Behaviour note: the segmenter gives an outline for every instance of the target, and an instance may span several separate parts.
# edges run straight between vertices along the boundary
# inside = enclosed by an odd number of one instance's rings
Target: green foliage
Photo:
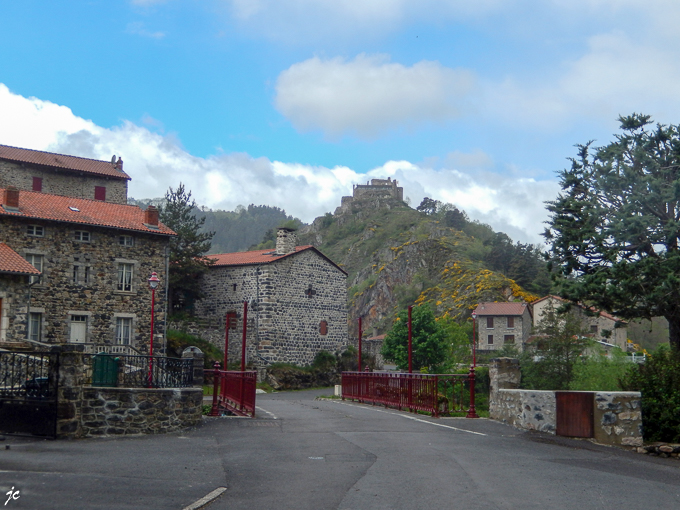
[[[552,244],[551,255],[561,268],[560,295],[574,301],[587,302],[627,319],[663,316],[669,321],[669,341],[674,348],[680,348],[680,249],[678,242],[680,225],[680,126],[653,126],[649,116],[634,114],[619,118],[622,131],[611,144],[600,148],[592,148],[590,143],[578,146],[578,155],[572,159],[571,167],[560,173],[562,191],[556,199],[548,203],[550,214],[549,227],[543,235]]]
[[[680,350],[660,347],[652,356],[648,357],[645,363],[637,366],[637,370],[632,370],[622,382],[623,389],[630,391],[640,391],[642,395],[642,413],[644,437],[646,441],[662,441],[674,443],[680,442]]]
[[[453,370],[461,365],[466,366],[472,364],[472,324],[467,322],[462,324],[458,323],[450,317],[446,316],[438,319],[436,324],[444,337],[447,348],[447,354],[445,364],[440,368],[444,371]]]
[[[211,343],[199,337],[194,336],[184,332],[170,329],[168,329],[166,337],[167,339],[167,356],[181,358],[183,350],[190,346],[198,347],[204,354],[204,366],[208,369],[212,369],[215,361],[222,363],[224,358],[224,352],[217,348]]]
[[[584,353],[591,342],[586,336],[587,332],[583,329],[580,319],[575,314],[568,312],[558,312],[550,302],[534,332],[541,338],[537,342],[537,352],[526,351],[520,358],[522,377],[522,386],[527,389],[548,390],[568,390],[574,376],[574,367]],[[535,355],[539,357],[538,361],[533,360]]]
[[[412,360],[413,370],[417,371],[424,367],[428,368],[428,372],[434,372],[445,361],[447,353],[447,339],[443,331],[438,326],[432,311],[426,304],[412,308]],[[408,311],[403,309],[397,316],[392,328],[385,338],[382,349],[382,354],[386,360],[394,362],[400,370],[408,370]]]
[[[312,368],[322,371],[328,372],[336,370],[337,361],[336,357],[331,353],[327,351],[323,350],[317,353],[312,363]]]
[[[339,372],[348,371],[358,371],[358,352],[355,347],[350,345],[349,347],[338,356],[337,365]]]
[[[194,302],[202,297],[200,282],[200,275],[206,271],[211,262],[202,256],[210,249],[210,241],[214,234],[210,232],[200,232],[206,218],[196,218],[195,211],[197,207],[195,201],[191,200],[191,192],[186,192],[184,186],[181,182],[175,191],[170,187],[165,197],[165,204],[160,210],[160,218],[163,223],[176,232],[177,236],[170,237],[169,293],[169,307],[171,311],[180,308],[192,311]]]
[[[631,362],[627,361],[627,356],[619,349],[614,349],[610,358],[600,353],[584,357],[575,364],[573,370],[573,378],[569,386],[569,390],[582,391],[621,391],[621,380],[625,379],[628,373],[634,366]]]

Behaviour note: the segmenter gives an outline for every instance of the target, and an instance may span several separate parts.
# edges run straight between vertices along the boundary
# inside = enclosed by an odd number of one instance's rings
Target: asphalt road
[[[657,458],[539,433],[524,433],[490,420],[434,419],[382,408],[337,401],[316,401],[314,397],[329,390],[258,395],[258,418],[210,418],[202,427],[180,434],[156,436],[59,441],[9,437],[0,444],[0,507],[20,509],[184,509],[221,486],[227,489],[206,507],[211,510],[258,509],[534,509],[680,509],[680,460]],[[7,500],[12,489],[16,499]]]

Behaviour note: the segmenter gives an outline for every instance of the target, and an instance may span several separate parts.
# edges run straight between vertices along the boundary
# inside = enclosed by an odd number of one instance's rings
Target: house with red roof
[[[499,350],[508,345],[514,346],[519,352],[523,351],[532,330],[532,316],[530,307],[524,302],[487,302],[479,303],[473,313],[476,334],[477,350],[482,352]]]
[[[594,308],[581,305],[576,305],[558,296],[552,295],[548,295],[531,303],[533,315],[534,326],[538,325],[544,315],[546,308],[551,307],[557,310],[565,307],[569,307],[569,312],[577,315],[584,330],[596,341],[617,346],[625,351],[628,347],[627,338],[627,322],[612,315],[607,312],[601,311]]]
[[[147,281],[154,271],[163,282],[156,292],[155,326],[156,348],[164,346],[168,244],[174,232],[158,221],[158,211],[152,206],[146,210],[126,205],[128,176],[122,172],[122,161],[108,162],[0,146],[0,191],[0,343],[23,341],[35,346],[69,343],[85,344],[87,351],[104,349],[131,353],[148,352],[150,342],[151,294]],[[96,190],[101,186],[106,187],[105,193]]]
[[[308,366],[320,350],[333,352],[344,350],[348,344],[348,335],[346,271],[313,246],[296,246],[296,234],[290,229],[280,228],[277,234],[276,249],[209,255],[215,262],[202,277],[202,288],[205,298],[195,304],[195,314],[202,319],[225,325],[229,316],[229,356],[232,361],[240,360],[241,336],[246,315],[247,354],[249,363],[260,366],[275,362],[285,362]],[[224,334],[218,342],[220,348],[224,348]]]
[[[49,194],[82,198],[125,205],[127,201],[127,187],[130,176],[123,172],[123,160],[114,156],[110,162],[14,147],[0,144],[0,188],[15,187],[20,190]]]

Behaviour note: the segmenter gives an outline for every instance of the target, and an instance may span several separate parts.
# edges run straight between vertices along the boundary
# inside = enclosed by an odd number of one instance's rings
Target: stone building
[[[245,302],[247,302],[247,354],[249,363],[260,366],[275,362],[284,362],[306,365],[310,364],[319,350],[334,352],[344,349],[348,343],[348,336],[346,283],[347,273],[313,246],[296,246],[296,236],[291,229],[278,229],[276,249],[211,255],[215,262],[203,276],[202,287],[205,297],[196,303],[195,313],[200,320],[212,320],[222,328],[219,336],[211,338],[220,348],[224,348],[226,316],[230,316],[230,331],[229,358],[233,361],[240,360],[241,340]]]
[[[488,302],[479,304],[474,311],[476,315],[476,337],[478,351],[493,351],[502,349],[504,345],[514,345],[519,352],[523,351],[532,330],[532,322],[531,309],[523,302]]]
[[[583,306],[576,305],[572,305],[569,311],[578,317],[584,330],[587,332],[590,337],[599,342],[612,345],[619,347],[625,351],[628,347],[627,338],[627,322],[608,313],[592,308],[589,309]],[[533,325],[537,326],[544,314],[547,307],[551,306],[556,310],[571,303],[559,296],[549,295],[531,303],[533,315]]]
[[[2,180],[19,183],[31,175],[34,160],[47,161],[53,156],[60,161],[69,157],[69,171],[43,169],[41,192],[12,187],[0,188],[0,244],[0,287],[0,342],[29,341],[32,345],[70,343],[85,344],[88,351],[103,345],[119,346],[118,352],[147,351],[150,343],[151,295],[147,280],[154,271],[163,283],[156,293],[155,348],[163,347],[169,238],[175,233],[158,221],[158,211],[150,206],[146,211],[117,202],[126,199],[128,177],[108,180],[84,171],[78,176],[71,161],[84,159],[26,150],[31,155],[25,165],[0,160]],[[95,186],[112,181],[114,186],[106,186],[106,201],[78,197],[87,190],[96,193]],[[45,193],[47,189],[54,191],[75,191],[69,196]],[[103,162],[93,162],[95,168],[111,164]],[[12,149],[14,156],[23,149]]]
[[[375,200],[379,201],[392,200],[403,201],[403,187],[398,187],[398,180],[386,179],[373,179],[365,185],[353,185],[353,196],[343,196],[341,199],[341,204],[335,211],[336,216],[350,211],[352,203],[356,200]]]
[[[0,145],[0,188],[15,187],[20,190],[94,200],[127,205],[127,187],[130,177],[124,172],[122,159],[114,157],[109,162]]]

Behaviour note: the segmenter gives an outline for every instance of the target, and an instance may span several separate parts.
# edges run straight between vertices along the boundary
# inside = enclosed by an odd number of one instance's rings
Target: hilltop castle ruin
[[[335,216],[350,211],[352,203],[356,201],[371,200],[376,199],[378,200],[391,199],[403,201],[403,187],[397,187],[398,181],[389,177],[386,179],[373,179],[364,185],[357,184],[353,186],[353,196],[343,196],[341,200],[341,205],[335,210]]]

